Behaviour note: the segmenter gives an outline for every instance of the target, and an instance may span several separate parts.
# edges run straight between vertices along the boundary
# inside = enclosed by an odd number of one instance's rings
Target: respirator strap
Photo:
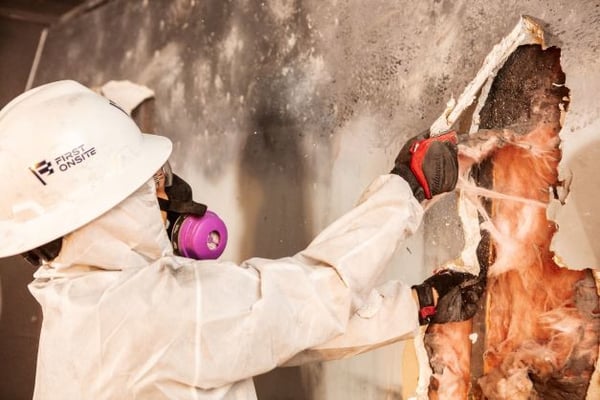
[[[203,216],[207,210],[207,206],[203,204],[192,201],[179,201],[175,199],[171,200],[172,199],[166,200],[167,199],[158,198],[159,205],[161,210],[169,212],[175,212],[181,214],[191,214],[199,216]]]

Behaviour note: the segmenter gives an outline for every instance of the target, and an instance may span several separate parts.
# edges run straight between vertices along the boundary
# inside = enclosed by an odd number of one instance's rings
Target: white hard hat
[[[74,81],[58,81],[29,90],[13,100],[0,111],[0,181],[4,186],[0,200],[0,257],[23,253],[60,237],[77,229],[103,214],[126,198],[152,177],[168,158],[172,149],[172,142],[164,137],[142,133],[130,117],[107,99]]]

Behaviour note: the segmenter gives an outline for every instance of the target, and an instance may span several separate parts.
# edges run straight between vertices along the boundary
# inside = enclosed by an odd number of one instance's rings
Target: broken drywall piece
[[[154,91],[145,86],[137,84],[127,80],[115,81],[113,80],[106,83],[100,88],[101,94],[121,107],[127,114],[131,115],[133,110],[144,101],[154,97]]]
[[[465,89],[457,101],[451,99],[447,104],[447,108],[437,120],[431,126],[429,131],[433,134],[439,134],[448,130],[456,123],[466,109],[478,98],[485,100],[487,93],[495,75],[509,57],[518,46],[526,44],[540,44],[543,48],[545,45],[544,36],[544,32],[540,24],[532,18],[528,16],[523,15],[511,33],[495,46],[485,59],[482,66],[472,81]],[[474,120],[471,128],[470,133],[477,131],[478,121]],[[473,115],[478,115],[483,103],[481,103],[476,111]]]

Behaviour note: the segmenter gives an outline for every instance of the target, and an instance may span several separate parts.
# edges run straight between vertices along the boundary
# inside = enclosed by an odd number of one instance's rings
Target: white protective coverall
[[[107,213],[65,237],[60,256],[36,272],[29,289],[42,306],[44,319],[41,332],[34,399],[256,399],[252,377],[289,362],[294,356],[297,362],[346,356],[404,337],[412,336],[418,329],[417,308],[408,285],[391,281],[378,289],[372,289],[399,243],[419,227],[423,211],[404,180],[394,175],[383,175],[372,183],[356,207],[329,226],[304,250],[292,257],[273,260],[254,258],[237,265],[229,262],[193,260],[174,256],[163,225],[152,180]]]

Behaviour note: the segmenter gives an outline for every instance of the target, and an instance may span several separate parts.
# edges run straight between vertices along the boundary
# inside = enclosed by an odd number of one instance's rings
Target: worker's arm
[[[205,388],[214,387],[263,373],[285,362],[299,352],[326,342],[346,332],[353,315],[373,300],[372,288],[389,262],[398,244],[417,229],[422,217],[422,210],[405,181],[394,175],[386,175],[377,179],[368,189],[357,206],[328,227],[304,250],[293,257],[276,260],[256,258],[244,262],[240,268],[229,264],[195,262],[194,269],[200,298],[196,303],[198,352],[196,359],[191,359],[195,384]],[[399,283],[388,293],[396,305],[388,307],[395,321],[394,336],[410,335],[418,326],[417,308],[410,287]],[[382,324],[378,329],[389,329]]]
[[[207,276],[197,278],[212,295],[205,291],[203,295],[202,326],[202,349],[222,349],[220,356],[196,362],[197,383],[202,386],[211,387],[263,373],[286,362],[301,351],[330,345],[338,350],[358,346],[374,346],[412,334],[419,325],[419,308],[410,287],[398,282],[381,292],[372,290],[399,244],[415,232],[421,221],[423,210],[417,199],[423,193],[419,178],[428,182],[429,189],[424,198],[452,189],[456,181],[456,168],[448,168],[454,173],[450,176],[434,176],[450,161],[450,167],[455,167],[455,150],[450,143],[432,140],[419,148],[432,149],[430,153],[420,153],[420,164],[410,163],[417,149],[412,142],[401,151],[392,174],[379,177],[365,192],[356,207],[340,218],[319,234],[307,248],[293,257],[278,260],[252,259],[241,264],[249,280],[235,292],[246,298],[249,292],[257,296],[229,312],[213,302],[222,283],[207,281]],[[380,298],[382,307],[371,308],[371,303],[376,304]],[[209,276],[216,279],[217,273],[212,271]],[[229,279],[224,272],[223,281]]]

